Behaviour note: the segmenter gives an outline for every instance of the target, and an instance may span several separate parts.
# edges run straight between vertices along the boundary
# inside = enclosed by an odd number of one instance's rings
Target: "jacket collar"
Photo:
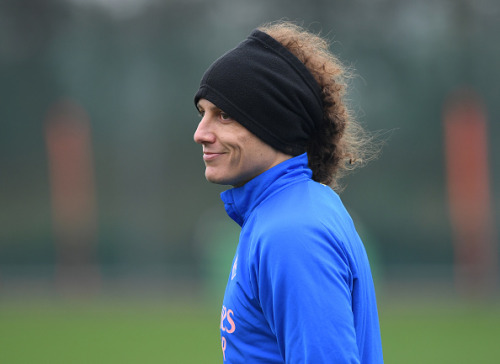
[[[302,180],[310,179],[312,176],[312,172],[308,167],[308,161],[307,154],[305,153],[287,160],[264,172],[240,187],[230,189],[221,193],[221,198],[225,206],[227,214],[237,223],[242,226],[255,208],[263,201],[273,193],[290,184]]]

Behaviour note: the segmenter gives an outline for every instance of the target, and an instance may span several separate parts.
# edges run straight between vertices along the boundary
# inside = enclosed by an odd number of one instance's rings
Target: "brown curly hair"
[[[345,101],[348,80],[352,75],[346,67],[330,52],[328,42],[323,38],[306,30],[297,24],[285,21],[262,25],[258,29],[266,33],[281,43],[305,65],[320,85],[323,104],[323,122],[321,127],[311,139],[307,148],[309,166],[313,172],[313,179],[321,183],[332,186],[335,190],[339,188],[339,179],[348,172],[372,158],[370,151],[370,138],[367,133],[354,119]]]

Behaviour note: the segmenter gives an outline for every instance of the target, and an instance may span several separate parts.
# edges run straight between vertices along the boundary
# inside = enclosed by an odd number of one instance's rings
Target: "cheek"
[[[239,152],[240,153],[239,157],[242,168],[252,170],[256,169],[260,169],[262,164],[266,164],[265,163],[266,156],[261,145],[253,140],[249,140],[251,141],[245,147],[240,149]]]
[[[238,138],[230,145],[231,151],[231,158],[233,162],[242,163],[248,156],[252,154],[252,149],[251,142],[250,138],[246,137],[247,136],[243,136]]]
[[[229,134],[230,138],[225,140],[227,141],[226,145],[230,150],[230,159],[231,167],[240,170],[252,169],[259,165],[261,161],[263,153],[263,147],[262,142],[242,127],[234,130]]]

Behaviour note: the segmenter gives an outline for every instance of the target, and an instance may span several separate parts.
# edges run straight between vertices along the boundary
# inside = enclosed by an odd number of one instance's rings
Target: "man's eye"
[[[232,118],[229,115],[223,112],[221,112],[220,115],[221,119],[224,120],[229,120]]]
[[[201,110],[198,110],[198,113],[201,118],[203,118],[204,114],[205,114],[205,112]]]

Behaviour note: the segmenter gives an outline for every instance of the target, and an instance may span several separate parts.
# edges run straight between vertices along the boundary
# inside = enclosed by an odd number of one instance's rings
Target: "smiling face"
[[[236,186],[240,186],[267,170],[292,157],[278,151],[262,141],[236,121],[226,114],[207,99],[200,99],[197,106],[202,118],[194,135],[195,142],[203,146],[203,157],[206,167],[205,176],[208,181],[219,184]]]

